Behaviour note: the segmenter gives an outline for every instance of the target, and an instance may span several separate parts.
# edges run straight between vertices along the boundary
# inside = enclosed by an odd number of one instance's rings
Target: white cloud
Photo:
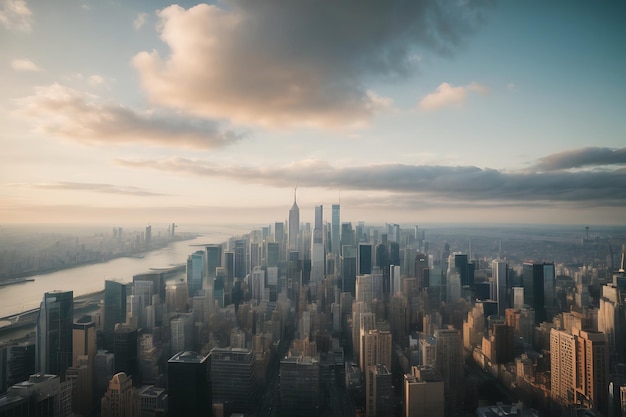
[[[2,0],[0,3],[0,22],[6,29],[24,32],[30,32],[32,29],[32,13],[25,0]]]
[[[241,139],[242,135],[229,131],[222,131],[216,122],[208,120],[195,120],[175,118],[149,112],[143,113],[118,105],[104,102],[95,96],[56,83],[45,87],[37,87],[34,95],[19,100],[16,114],[34,120],[37,131],[56,137],[86,144],[135,144],[139,143],[158,146],[171,146],[201,149],[213,149],[230,145]]]
[[[142,28],[146,22],[148,15],[147,13],[143,12],[137,15],[133,22],[133,25],[136,31]]]
[[[423,110],[435,110],[449,106],[454,106],[458,107],[463,105],[469,93],[473,92],[484,95],[489,93],[489,88],[481,84],[475,82],[465,86],[460,86],[456,87],[451,84],[443,82],[445,83],[440,84],[434,92],[427,95],[420,101],[419,108]]]
[[[43,70],[30,60],[26,59],[15,59],[11,61],[11,66],[13,70],[20,72],[39,72]]]
[[[516,92],[517,90],[517,88],[516,84],[512,83],[508,83],[510,84],[507,84],[507,89],[512,92]]]
[[[321,0],[314,2],[300,2],[232,0],[225,9],[215,5],[200,4],[186,9],[175,4],[157,12],[159,23],[156,27],[168,49],[165,56],[155,50],[141,52],[134,57],[132,62],[150,99],[155,103],[199,116],[224,119],[239,123],[276,127],[300,125],[322,127],[352,126],[367,123],[384,102],[372,102],[367,83],[374,79],[404,78],[414,72],[419,61],[413,50],[433,51],[447,56],[453,53],[468,37],[482,19],[475,3],[451,10],[441,2],[372,2],[358,3]]]

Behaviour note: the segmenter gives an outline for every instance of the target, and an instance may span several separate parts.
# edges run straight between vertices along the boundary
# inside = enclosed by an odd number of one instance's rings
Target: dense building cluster
[[[617,269],[601,261],[563,263],[550,259],[518,261],[496,254],[476,256],[471,249],[429,242],[420,227],[405,229],[396,224],[371,226],[340,221],[340,205],[332,205],[331,222],[324,222],[322,205],[315,208],[314,224],[302,223],[295,197],[286,222],[277,222],[220,244],[207,244],[189,255],[185,266],[136,274],[130,284],[107,279],[99,311],[75,317],[73,291],[57,291],[44,294],[36,326],[36,340],[6,344],[0,350],[0,416],[232,416],[392,416],[535,415],[584,413],[614,417],[626,417],[626,250]],[[486,404],[480,386],[497,387],[510,404]]]

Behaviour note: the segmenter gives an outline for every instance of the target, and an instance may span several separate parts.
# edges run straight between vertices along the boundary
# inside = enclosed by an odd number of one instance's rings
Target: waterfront
[[[104,280],[118,280],[124,282],[131,282],[133,275],[148,271],[152,268],[159,268],[183,264],[186,260],[188,255],[199,249],[198,245],[220,243],[231,236],[226,232],[215,232],[201,235],[194,239],[170,243],[168,247],[144,253],[142,258],[136,257],[126,257],[114,259],[106,262],[81,266],[49,273],[31,276],[35,280],[8,286],[0,287],[0,317],[5,317],[38,308],[45,292],[56,290],[73,290],[75,297],[104,290]]]

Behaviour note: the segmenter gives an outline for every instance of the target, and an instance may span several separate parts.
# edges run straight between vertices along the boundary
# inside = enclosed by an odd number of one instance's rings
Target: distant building
[[[525,262],[523,265],[523,274],[524,302],[534,308],[535,312],[535,323],[538,324],[544,321],[550,321],[552,317],[548,317],[548,310],[554,306],[555,286],[555,272],[553,263],[543,263]]]
[[[300,221],[299,208],[296,202],[296,190],[294,190],[294,201],[292,206],[289,211],[288,236],[288,251],[298,251],[299,247]]]

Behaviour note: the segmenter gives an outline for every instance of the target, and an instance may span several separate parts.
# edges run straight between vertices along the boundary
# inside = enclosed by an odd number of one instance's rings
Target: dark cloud
[[[276,126],[289,125],[350,125],[368,120],[377,105],[366,85],[371,78],[401,78],[415,73],[418,57],[428,50],[441,55],[450,55],[463,45],[483,19],[481,13],[487,1],[464,1],[460,2],[405,0],[351,2],[330,0],[255,1],[235,0],[220,6],[201,4],[189,9],[174,5],[158,11],[160,36],[169,48],[169,56],[161,57],[157,51],[139,53],[132,59],[147,93],[154,102],[207,117],[226,118],[237,122]]]
[[[587,202],[601,202],[605,204],[624,204],[626,200],[626,170],[582,172],[548,172],[544,173],[508,172],[469,166],[425,166],[394,164],[386,164],[338,168],[321,161],[309,160],[280,167],[261,167],[221,166],[211,162],[177,158],[162,160],[119,160],[118,163],[126,167],[154,169],[173,173],[198,175],[280,187],[292,186],[297,181],[302,186],[349,190],[381,191],[475,202],[487,201],[502,202],[512,201],[525,203],[538,201]]]
[[[139,187],[127,186],[122,186],[110,184],[94,183],[66,182],[52,182],[54,183],[33,184],[32,187],[37,189],[58,190],[66,190],[89,191],[112,194],[130,195],[139,196],[163,196],[167,194],[156,193]]]
[[[54,84],[49,86],[36,88],[35,95],[18,100],[19,109],[16,113],[35,120],[38,130],[49,135],[88,144],[129,144],[140,143],[161,146],[179,146],[202,149],[213,149],[231,145],[240,139],[243,135],[230,131],[221,131],[217,122],[206,120],[191,120],[149,113],[141,113],[125,107],[101,102],[97,97],[59,84]]]
[[[538,160],[531,168],[540,171],[550,171],[589,167],[594,167],[610,165],[626,165],[626,148],[619,149],[598,147],[590,147],[586,148],[573,150],[552,154]]]

